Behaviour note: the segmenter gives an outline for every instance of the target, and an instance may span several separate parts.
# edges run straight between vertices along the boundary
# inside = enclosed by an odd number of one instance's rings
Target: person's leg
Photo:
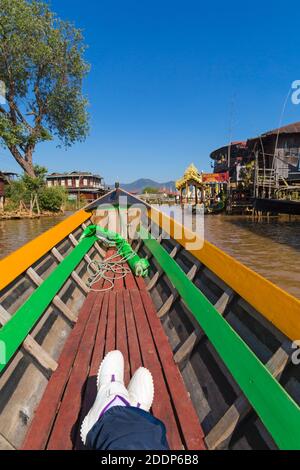
[[[93,406],[83,422],[81,428],[81,438],[84,444],[86,443],[86,439],[89,432],[101,417],[111,408],[115,406],[130,406],[129,395],[124,383],[124,359],[122,353],[119,351],[112,351],[105,357],[100,367],[97,379],[97,387],[98,391],[96,399]]]
[[[152,405],[154,397],[154,387],[151,373],[145,368],[139,368],[131,380],[127,391],[124,385],[124,360],[121,352],[115,351],[106,356],[100,368],[97,382],[98,394],[92,409],[84,420],[81,431],[81,438],[87,448],[95,450],[168,450],[169,448],[166,437],[166,429],[163,423],[148,413]]]
[[[157,451],[161,450],[166,451],[170,449],[166,438],[166,429],[164,424],[149,413],[139,408],[133,407],[113,407],[104,414],[93,427],[87,435],[86,445],[88,449],[100,451],[129,450],[153,450]]]
[[[141,367],[136,371],[129,384],[128,389],[130,402],[131,406],[136,407],[148,412],[151,408],[154,398],[154,387],[152,375],[148,369]]]

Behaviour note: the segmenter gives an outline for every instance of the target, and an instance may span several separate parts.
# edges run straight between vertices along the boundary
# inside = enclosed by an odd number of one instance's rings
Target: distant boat
[[[259,198],[254,199],[254,208],[258,211],[276,214],[281,214],[300,215],[300,201],[294,201],[275,199]]]
[[[218,214],[224,211],[225,210],[225,206],[224,202],[220,201],[222,202],[215,203],[209,206],[204,206],[204,204],[199,204],[192,206],[192,213],[195,214],[199,213],[204,210],[204,214],[208,215],[209,214]]]
[[[207,214],[218,214],[224,211],[225,209],[225,205],[223,201],[221,201],[217,203],[211,205],[206,208]]]

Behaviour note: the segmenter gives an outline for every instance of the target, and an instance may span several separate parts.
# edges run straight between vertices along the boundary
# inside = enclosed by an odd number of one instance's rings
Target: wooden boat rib
[[[157,391],[153,412],[166,423],[172,449],[261,449],[266,448],[299,449],[300,399],[300,378],[298,366],[291,361],[294,340],[300,339],[300,302],[207,242],[200,249],[193,242],[197,237],[173,220],[122,190],[117,189],[69,218],[0,262],[0,346],[6,345],[6,365],[0,365],[0,449],[81,449],[78,433],[79,425],[95,394],[95,376],[103,354],[116,347],[123,352],[127,362],[126,379],[140,364],[149,367],[153,373]],[[113,204],[119,228],[122,232],[122,200],[125,196],[131,206],[127,213],[129,224],[136,218],[136,205],[145,206],[147,217],[142,220],[141,239],[132,241],[133,248],[142,256],[147,256],[151,266],[150,276],[145,281],[130,275],[116,283],[110,292],[90,292],[87,286],[87,265],[95,258],[104,258],[109,255],[93,236],[78,242],[84,229],[91,223],[107,224],[110,214],[100,221],[96,211],[105,204]]]

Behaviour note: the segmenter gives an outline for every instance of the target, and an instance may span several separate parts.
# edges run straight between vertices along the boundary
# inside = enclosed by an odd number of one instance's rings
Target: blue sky
[[[242,140],[278,126],[282,107],[292,82],[300,78],[299,61],[300,40],[299,29],[299,6],[293,1],[283,3],[254,0],[250,2],[225,1],[203,2],[191,0],[138,0],[52,0],[51,5],[60,17],[71,20],[84,31],[85,39],[89,47],[86,56],[92,67],[91,72],[85,83],[84,90],[90,102],[91,132],[85,143],[76,145],[66,151],[57,149],[55,143],[40,144],[35,155],[36,162],[47,166],[50,171],[88,170],[102,174],[109,184],[115,181],[130,182],[140,177],[152,178],[162,182],[178,178],[189,163],[194,162],[200,170],[210,171],[209,152],[231,140]],[[283,124],[300,120],[300,105],[294,106],[289,99],[284,115]],[[3,169],[17,169],[7,151],[0,150]]]

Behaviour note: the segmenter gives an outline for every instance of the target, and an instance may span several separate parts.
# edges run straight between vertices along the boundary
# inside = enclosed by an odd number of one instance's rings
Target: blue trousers
[[[169,450],[169,446],[166,437],[166,429],[164,424],[150,414],[140,409],[131,407],[121,407],[117,406],[111,408],[101,417],[88,434],[86,444],[89,449],[96,450]]]

